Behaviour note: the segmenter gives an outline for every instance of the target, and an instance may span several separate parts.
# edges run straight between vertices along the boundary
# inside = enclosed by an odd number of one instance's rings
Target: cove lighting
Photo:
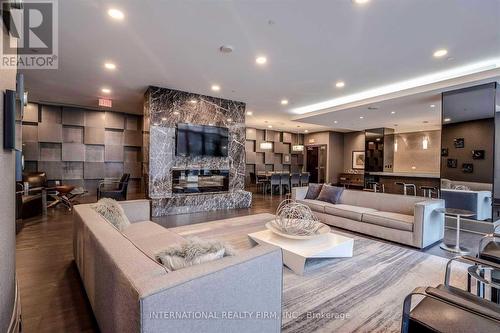
[[[375,97],[427,85],[468,75],[475,74],[486,71],[500,68],[500,58],[493,58],[483,61],[477,62],[430,74],[403,81],[398,82],[353,94],[316,103],[292,109],[293,114],[305,114],[311,112],[322,110]]]

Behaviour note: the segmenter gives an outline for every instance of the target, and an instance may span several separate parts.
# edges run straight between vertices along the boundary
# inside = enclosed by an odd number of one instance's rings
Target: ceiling
[[[247,125],[288,130],[306,129],[313,131],[325,129],[351,130],[397,123],[404,129],[427,120],[431,126],[438,126],[439,109],[427,110],[431,103],[438,105],[437,93],[408,96],[409,100],[384,101],[377,110],[366,111],[366,105],[356,108],[346,107],[346,112],[336,113],[343,126],[304,117],[298,124],[293,110],[307,105],[354,94],[378,87],[500,56],[500,0],[471,1],[467,0],[373,0],[364,5],[357,5],[350,0],[317,0],[313,2],[300,0],[211,1],[179,0],[125,0],[121,1],[65,0],[59,2],[59,70],[25,70],[26,84],[31,100],[95,107],[102,87],[111,87],[114,110],[142,114],[142,99],[147,86],[154,85],[246,102],[253,115],[247,117]],[[112,20],[107,14],[108,8],[118,8],[126,14],[123,21]],[[436,59],[431,54],[440,47],[449,50],[449,58]],[[107,60],[117,64],[116,71],[107,71],[102,66]],[[263,54],[268,60],[264,66],[257,65],[254,58]],[[231,45],[234,52],[227,54],[218,51],[221,45]],[[210,90],[212,84],[220,84],[221,90],[217,93]],[[341,79],[346,87],[336,88],[335,83]],[[360,125],[358,113],[367,115]],[[290,100],[287,106],[279,104],[282,99]],[[389,110],[398,111],[393,116]]]

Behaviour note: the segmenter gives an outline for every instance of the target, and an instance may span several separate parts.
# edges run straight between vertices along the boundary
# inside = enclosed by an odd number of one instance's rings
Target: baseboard
[[[15,291],[15,298],[11,320],[7,333],[17,333],[21,332],[21,310],[20,293],[19,293],[17,280],[16,278]]]

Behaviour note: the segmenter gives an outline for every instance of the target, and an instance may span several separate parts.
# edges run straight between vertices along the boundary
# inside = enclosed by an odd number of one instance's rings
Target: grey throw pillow
[[[337,204],[339,201],[344,189],[343,187],[340,187],[328,185],[324,185],[321,190],[317,198],[317,200],[328,202],[333,204]]]
[[[168,248],[155,255],[156,260],[166,267],[168,269],[172,271],[186,267],[223,258],[223,257],[235,255],[232,248],[217,240],[203,240],[197,237],[192,237],[187,239],[187,242],[177,245]]]
[[[310,183],[308,187],[308,190],[306,194],[305,199],[317,199],[318,196],[321,191],[323,184],[320,184]]]
[[[91,206],[94,210],[117,229],[120,231],[122,231],[131,224],[130,222],[125,214],[122,207],[116,200],[108,198],[102,198],[95,204]]]

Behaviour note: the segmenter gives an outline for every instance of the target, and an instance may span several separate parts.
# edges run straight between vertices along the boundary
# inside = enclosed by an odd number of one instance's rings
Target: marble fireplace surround
[[[145,94],[144,111],[144,142],[148,149],[149,158],[146,164],[149,179],[148,194],[152,201],[152,215],[156,216],[235,208],[248,208],[251,204],[251,192],[244,191],[245,171],[245,103],[164,88],[150,86]],[[188,157],[176,156],[175,152],[176,136],[176,127],[177,123],[189,123],[197,125],[228,127],[229,138],[228,157],[216,157],[204,156]],[[182,194],[172,192],[172,169],[196,169],[229,170],[229,192],[219,193]]]

